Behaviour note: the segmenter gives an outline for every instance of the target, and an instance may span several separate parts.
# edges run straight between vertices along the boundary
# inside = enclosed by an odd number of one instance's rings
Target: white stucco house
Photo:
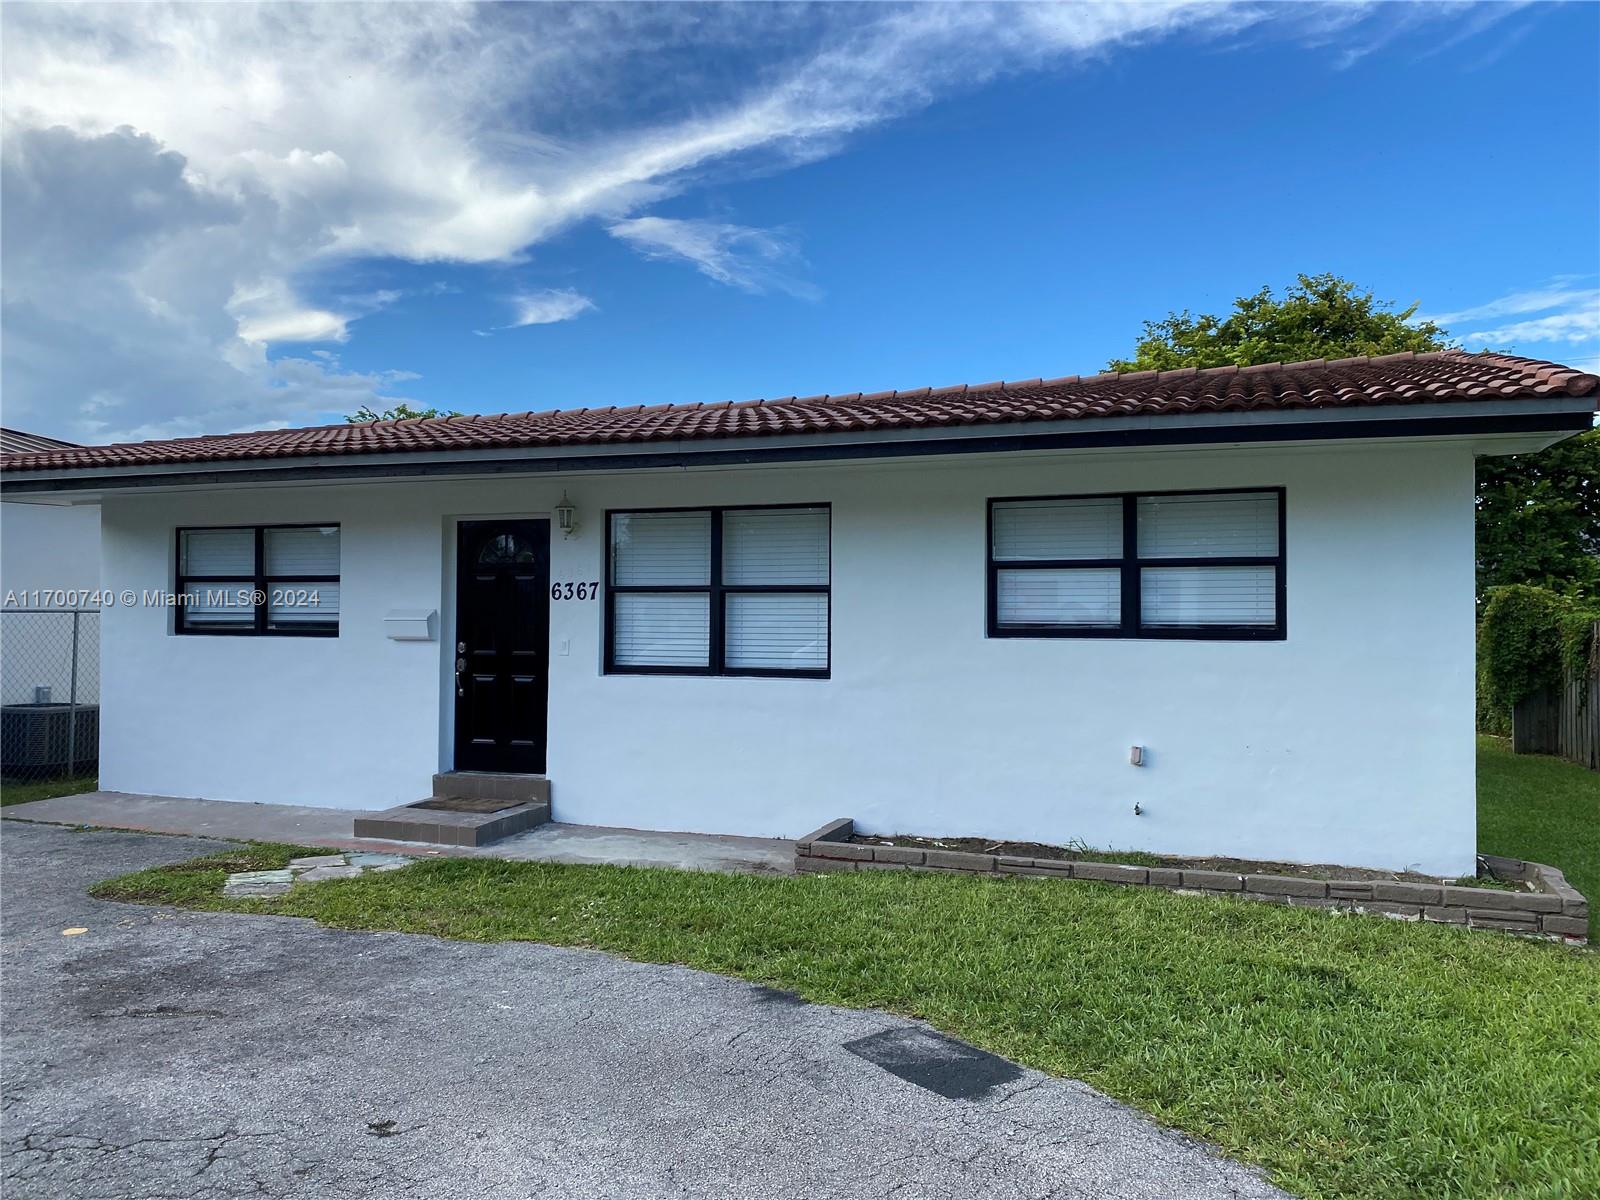
[[[0,506],[0,586],[19,597],[40,598],[46,607],[63,607],[70,596],[56,594],[91,591],[99,587],[100,560],[99,513],[97,505],[76,503],[37,504],[5,503]],[[47,453],[56,450],[77,448],[76,444],[16,430],[0,428],[0,455]]]
[[[89,597],[99,588],[100,566],[99,505],[68,502],[42,504],[0,502],[0,611],[9,614],[0,625],[0,701],[7,706],[32,702],[43,694],[60,703],[71,699],[75,680],[79,699],[91,702],[96,698],[92,685],[97,670],[72,671],[72,610],[90,607]],[[76,444],[16,430],[0,428],[0,455],[29,454],[74,448]],[[79,624],[80,652],[86,668],[98,650],[98,626],[91,617]]]
[[[557,820],[654,829],[793,836],[843,814],[865,831],[957,835],[1470,874],[1475,848],[1473,689],[1474,458],[1537,449],[1591,426],[1600,379],[1558,365],[1514,357],[1451,352],[1249,368],[1116,375],[731,404],[565,410],[278,431],[10,455],[2,465],[7,500],[102,505],[104,620],[102,787],[128,792],[377,809],[426,797],[432,773],[460,769],[548,776]]]

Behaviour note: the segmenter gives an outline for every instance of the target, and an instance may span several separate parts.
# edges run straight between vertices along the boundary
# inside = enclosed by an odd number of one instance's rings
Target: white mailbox
[[[436,614],[434,610],[414,609],[389,610],[384,616],[385,635],[392,640],[408,640],[431,641],[435,639],[434,624]]]

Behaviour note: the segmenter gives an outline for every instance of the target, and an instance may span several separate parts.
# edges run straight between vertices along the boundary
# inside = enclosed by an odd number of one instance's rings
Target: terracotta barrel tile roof
[[[589,408],[348,424],[7,454],[0,461],[6,473],[52,469],[121,467],[380,453],[554,447],[1080,420],[1109,417],[1320,409],[1596,394],[1600,378],[1558,364],[1513,356],[1448,351],[1257,366],[1117,373],[898,391],[728,403]]]

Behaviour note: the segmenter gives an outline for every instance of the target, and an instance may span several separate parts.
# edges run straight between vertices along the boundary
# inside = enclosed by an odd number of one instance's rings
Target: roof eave
[[[1594,422],[1595,398],[1554,394],[1547,397],[1310,409],[1144,415],[1038,422],[1007,422],[918,428],[550,446],[246,458],[206,462],[103,466],[0,472],[5,492],[16,494],[255,482],[274,480],[651,469],[680,466],[878,459],[1051,449],[1202,445],[1549,433],[1555,440],[1586,429]]]

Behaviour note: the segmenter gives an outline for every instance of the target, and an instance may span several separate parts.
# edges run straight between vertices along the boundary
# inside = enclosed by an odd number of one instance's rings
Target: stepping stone
[[[359,877],[362,872],[360,867],[347,865],[326,865],[316,867],[301,874],[299,878],[304,882],[316,882],[333,879],[350,878]]]
[[[230,875],[224,885],[223,894],[227,897],[239,898],[280,896],[288,892],[294,880],[294,873],[288,869],[236,873]]]
[[[408,865],[414,860],[408,856],[374,852],[360,852],[348,855],[349,863],[364,870],[381,871],[398,869]]]
[[[342,854],[324,855],[303,857],[290,860],[288,867],[292,869],[304,869],[328,866],[342,866],[346,864],[346,856]]]
[[[295,875],[287,869],[274,869],[230,874],[227,881],[230,884],[246,885],[259,884],[292,883]]]
[[[286,895],[290,890],[291,884],[245,884],[237,885],[229,884],[224,886],[223,895],[229,898],[266,898]]]

